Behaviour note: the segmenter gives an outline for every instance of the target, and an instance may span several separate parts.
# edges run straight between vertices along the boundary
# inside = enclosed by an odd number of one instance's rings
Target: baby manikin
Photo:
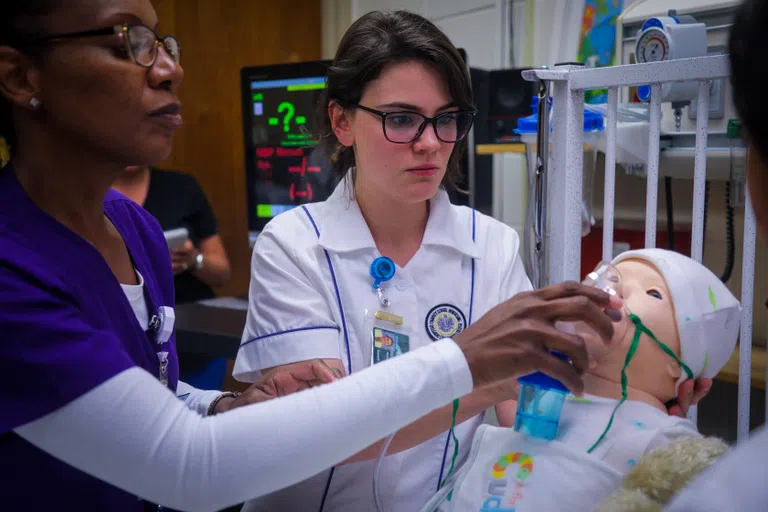
[[[484,425],[478,429],[468,458],[424,510],[517,512],[550,510],[591,511],[619,486],[623,477],[642,456],[683,436],[700,436],[692,421],[668,415],[666,404],[676,398],[679,385],[688,378],[714,377],[727,362],[735,347],[739,333],[740,303],[711,271],[688,257],[661,248],[624,252],[609,264],[601,264],[590,277],[609,287],[624,300],[623,320],[615,324],[614,340],[609,345],[578,324],[569,327],[584,337],[590,357],[589,371],[584,377],[585,393],[581,398],[566,394],[555,436],[550,440],[525,434],[526,428],[511,429]],[[543,409],[548,399],[557,400],[558,393],[545,394],[540,405]]]

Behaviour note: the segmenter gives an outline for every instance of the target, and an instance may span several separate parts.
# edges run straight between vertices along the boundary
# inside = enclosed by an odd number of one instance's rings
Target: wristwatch
[[[198,252],[195,259],[194,268],[197,272],[198,271],[202,270],[204,263],[204,256],[202,252]]]
[[[236,399],[242,394],[239,392],[223,392],[211,401],[207,410],[206,416],[211,416],[215,414],[215,409],[219,402],[222,398],[231,397]]]

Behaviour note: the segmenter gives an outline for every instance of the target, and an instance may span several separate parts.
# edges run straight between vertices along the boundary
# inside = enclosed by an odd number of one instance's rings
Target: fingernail
[[[617,310],[606,310],[606,313],[612,321],[617,322],[621,321],[623,317],[621,311]]]

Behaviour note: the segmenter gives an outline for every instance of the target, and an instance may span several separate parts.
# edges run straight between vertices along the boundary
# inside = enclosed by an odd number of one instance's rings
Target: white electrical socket
[[[613,258],[615,258],[622,253],[625,252],[629,251],[631,248],[629,243],[623,242],[614,242],[613,245]]]

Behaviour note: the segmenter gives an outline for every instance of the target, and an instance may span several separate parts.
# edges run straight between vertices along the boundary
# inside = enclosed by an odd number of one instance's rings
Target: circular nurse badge
[[[432,339],[436,341],[443,338],[448,338],[453,336],[462,331],[466,325],[466,320],[464,314],[455,306],[448,304],[441,304],[431,309],[426,318],[425,325],[428,334]]]

